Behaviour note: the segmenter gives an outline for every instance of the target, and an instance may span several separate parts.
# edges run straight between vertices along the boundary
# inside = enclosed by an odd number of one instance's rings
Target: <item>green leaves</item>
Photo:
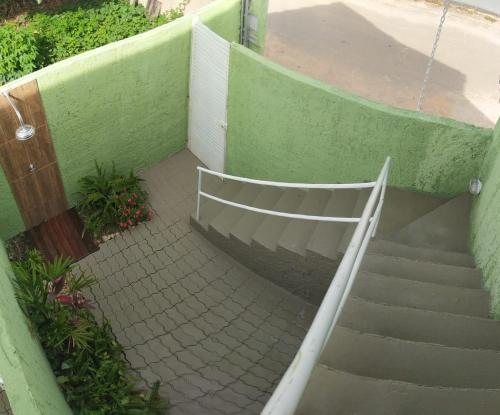
[[[166,413],[167,404],[159,395],[159,384],[150,391],[136,391],[128,375],[128,367],[124,357],[122,346],[116,341],[110,325],[106,319],[100,325],[89,310],[81,305],[86,302],[81,291],[90,287],[95,281],[94,277],[81,273],[76,273],[67,259],[59,258],[46,264],[39,253],[34,251],[29,251],[26,259],[14,263],[16,293],[19,303],[32,323],[42,345],[66,400],[76,415],[161,415]]]
[[[52,281],[59,276],[65,274],[71,270],[72,266],[72,262],[71,258],[57,257],[54,260],[48,263],[43,262],[38,265],[39,271],[44,278],[49,281]]]
[[[18,17],[17,23],[7,23],[0,27],[0,85],[14,79],[53,63],[88,50],[141,33],[182,16],[182,8],[173,9],[163,16],[156,18],[148,18],[143,7],[130,5],[127,0],[81,0],[52,12],[36,12]]]
[[[95,163],[96,174],[83,177],[79,181],[79,198],[78,209],[85,222],[85,231],[91,232],[97,239],[107,232],[113,232],[120,228],[124,229],[145,220],[150,216],[149,210],[145,205],[147,194],[140,186],[142,180],[131,171],[128,176],[117,174],[114,164],[109,174],[103,166]],[[135,214],[140,209],[139,214]]]
[[[14,23],[8,23],[0,27],[0,84],[4,83],[27,74],[33,71],[39,67],[41,57],[38,48],[40,39],[37,32],[33,28],[18,26]]]

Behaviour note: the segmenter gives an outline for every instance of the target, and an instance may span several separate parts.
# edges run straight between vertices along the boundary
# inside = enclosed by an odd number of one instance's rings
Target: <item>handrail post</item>
[[[199,168],[198,171],[198,182],[197,199],[196,218],[197,222],[199,222],[200,218],[200,201],[201,195],[200,195],[202,183],[202,172]]]

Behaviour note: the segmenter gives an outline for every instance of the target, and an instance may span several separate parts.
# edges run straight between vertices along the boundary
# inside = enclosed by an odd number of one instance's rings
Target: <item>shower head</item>
[[[35,127],[29,124],[26,124],[23,119],[21,114],[13,101],[8,91],[4,91],[2,93],[7,100],[14,111],[19,121],[20,126],[16,129],[15,136],[17,140],[22,141],[26,141],[32,138],[35,134]]]
[[[21,141],[25,141],[31,139],[35,134],[35,129],[32,125],[26,124],[22,124],[21,126],[16,129],[15,136],[17,140]]]

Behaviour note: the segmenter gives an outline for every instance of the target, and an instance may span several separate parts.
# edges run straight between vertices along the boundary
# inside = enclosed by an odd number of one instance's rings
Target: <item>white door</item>
[[[196,156],[210,169],[220,172],[224,171],[227,119],[227,103],[230,43],[213,32],[199,21],[193,24],[190,78],[189,121],[188,126],[188,146],[192,153]]]

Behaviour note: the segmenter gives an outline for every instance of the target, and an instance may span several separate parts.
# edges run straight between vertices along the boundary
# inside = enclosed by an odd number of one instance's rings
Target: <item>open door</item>
[[[209,168],[216,171],[224,172],[227,120],[227,103],[230,44],[200,22],[193,23],[191,59],[188,146],[191,151]]]

